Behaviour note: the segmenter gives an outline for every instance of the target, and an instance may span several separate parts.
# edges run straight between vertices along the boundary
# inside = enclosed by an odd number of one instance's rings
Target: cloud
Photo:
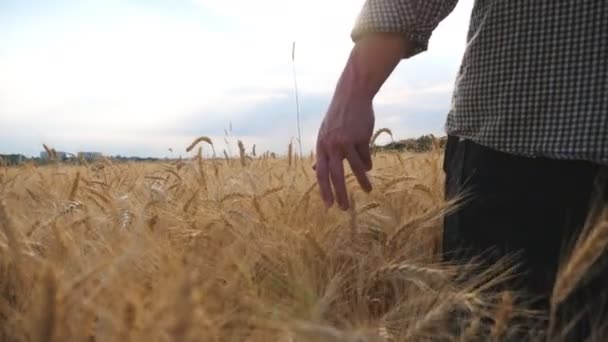
[[[305,148],[312,149],[318,126],[352,44],[348,34],[364,0],[319,0],[297,1],[267,0],[175,0],[109,0],[102,2],[57,1],[53,3],[30,1],[25,5],[15,2],[0,14],[0,127],[4,128],[0,140],[0,152],[37,153],[42,142],[58,145],[63,149],[91,149],[114,153],[165,156],[167,147],[186,145],[196,135],[210,135],[222,140],[225,127],[232,123],[234,136],[259,145],[260,149],[282,151],[296,132],[291,56],[291,42],[297,40],[296,66],[300,95]],[[414,135],[441,129],[454,77],[463,48],[471,0],[465,0],[434,34],[428,52],[402,63],[383,88],[376,101],[377,125],[391,127],[398,136]]]

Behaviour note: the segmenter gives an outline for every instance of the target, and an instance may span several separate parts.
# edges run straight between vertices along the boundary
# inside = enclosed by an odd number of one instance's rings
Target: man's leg
[[[544,298],[536,304],[538,308],[547,308],[560,259],[564,251],[563,247],[576,236],[586,218],[599,166],[588,162],[554,160],[543,158],[528,158],[499,152],[469,141],[461,141],[456,137],[449,137],[444,165],[446,176],[446,197],[451,198],[463,193],[468,194],[462,207],[445,218],[444,235],[444,258],[448,261],[459,261],[483,253],[489,264],[509,254],[518,253],[521,266],[517,271],[522,273],[512,285],[528,292],[531,296]]]

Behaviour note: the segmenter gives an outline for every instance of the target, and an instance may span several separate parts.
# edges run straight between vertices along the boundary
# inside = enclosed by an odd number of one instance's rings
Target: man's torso
[[[576,159],[608,164],[608,1],[598,0],[521,0],[517,1],[477,0],[472,13],[466,51],[457,77],[452,106],[446,125],[448,133],[472,140],[480,144],[506,152],[530,156],[541,156],[560,159]]]

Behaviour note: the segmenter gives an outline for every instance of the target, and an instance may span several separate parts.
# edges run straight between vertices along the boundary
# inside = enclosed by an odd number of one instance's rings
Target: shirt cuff
[[[413,51],[409,55],[403,57],[410,57],[427,50],[429,41],[433,31],[439,23],[454,7],[458,0],[367,0],[361,12],[351,33],[351,38],[355,42],[367,34],[374,33],[393,33],[402,34],[414,47]]]
[[[395,33],[402,34],[404,39],[413,44],[413,48],[408,55],[403,57],[411,57],[420,53],[425,52],[428,48],[428,44],[431,34],[429,33],[417,32],[413,30],[409,31],[405,29],[397,30],[390,26],[377,25],[373,26],[358,26],[353,29],[351,36],[353,42],[356,42],[364,36],[371,33]]]

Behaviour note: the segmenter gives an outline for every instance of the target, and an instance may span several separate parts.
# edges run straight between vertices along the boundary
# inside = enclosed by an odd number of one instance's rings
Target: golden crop
[[[375,190],[370,195],[360,192],[353,176],[346,178],[355,204],[350,211],[325,210],[318,195],[310,157],[275,159],[268,154],[247,157],[242,147],[240,159],[204,159],[200,151],[189,160],[150,164],[119,164],[106,160],[84,166],[54,164],[40,167],[32,165],[0,168],[0,341],[353,341],[485,340],[482,335],[497,341],[517,332],[517,317],[532,314],[514,305],[514,293],[488,291],[508,275],[508,261],[467,281],[456,281],[464,274],[473,273],[474,265],[461,266],[440,264],[439,255],[443,214],[450,206],[443,201],[442,151],[436,150],[425,154],[377,153],[371,175]],[[459,310],[465,312],[457,321],[451,313]]]

